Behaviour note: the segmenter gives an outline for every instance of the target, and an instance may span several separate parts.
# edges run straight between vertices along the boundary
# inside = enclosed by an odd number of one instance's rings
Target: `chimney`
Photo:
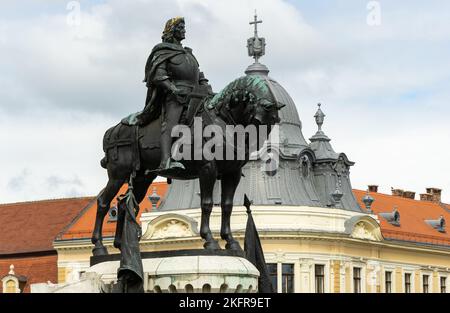
[[[391,187],[391,191],[393,196],[396,196],[403,197],[404,191],[405,190],[399,189],[395,189]]]
[[[429,202],[433,201],[432,198],[433,200],[432,196],[433,197],[431,194],[427,193],[422,193],[424,194],[420,194],[420,200],[423,201],[431,201]]]
[[[368,191],[370,192],[377,193],[378,191],[378,185],[368,185]]]
[[[429,201],[437,202],[441,202],[441,195],[442,189],[431,187],[433,188],[426,188],[426,192],[431,195],[431,200]]]
[[[412,191],[404,191],[403,196],[404,198],[413,199],[413,200],[415,199],[415,195],[416,193]]]

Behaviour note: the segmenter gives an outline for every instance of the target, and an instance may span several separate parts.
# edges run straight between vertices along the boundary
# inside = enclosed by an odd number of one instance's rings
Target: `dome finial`
[[[254,36],[248,39],[247,41],[248,55],[254,58],[254,63],[248,67],[245,73],[248,75],[253,74],[268,75],[269,71],[265,65],[259,63],[259,59],[265,54],[265,38],[258,37],[258,24],[262,23],[262,20],[258,20],[257,14],[255,9],[254,21],[249,22],[250,25],[254,25]]]
[[[258,35],[258,27],[257,29],[258,24],[262,23],[262,20],[258,20],[256,10],[255,8],[255,13],[253,21],[249,22],[250,25],[254,25],[254,37],[248,39],[248,54],[255,59],[255,63],[259,63],[258,61],[260,57],[262,57],[265,53],[265,39],[263,38],[259,38]]]
[[[325,115],[322,111],[320,107],[321,107],[321,103],[318,103],[318,109],[315,115],[314,115],[316,122],[316,123],[318,126],[318,130],[319,132],[322,131],[321,128],[323,124]]]
[[[149,196],[148,197],[152,205],[153,210],[156,210],[157,208],[157,204],[161,198],[158,194],[157,191],[157,189],[154,185],[153,187],[153,193]]]

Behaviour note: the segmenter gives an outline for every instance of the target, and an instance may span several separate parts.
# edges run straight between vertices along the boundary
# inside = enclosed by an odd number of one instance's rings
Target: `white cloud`
[[[210,0],[124,1],[112,0],[97,4],[81,1],[81,24],[78,28],[67,25],[66,1],[51,5],[44,1],[35,3],[43,9],[37,13],[31,10],[22,16],[11,14],[0,22],[0,142],[7,152],[0,155],[1,164],[7,164],[0,181],[3,202],[98,193],[106,181],[106,172],[98,165],[102,155],[101,141],[104,131],[122,117],[143,107],[146,89],[142,81],[144,64],[151,49],[159,40],[165,21],[172,16],[183,15],[187,21],[187,38],[184,44],[193,48],[202,68],[216,91],[243,72],[251,62],[246,50],[246,39],[254,34],[249,22],[256,7],[263,21],[259,34],[267,39],[267,55],[262,58],[274,77],[289,91],[297,105],[307,139],[315,132],[314,115],[316,102],[322,102],[327,117],[324,128],[338,151],[345,151],[356,164],[352,172],[354,187],[363,188],[369,183],[380,184],[382,190],[389,192],[390,186],[416,190],[418,194],[431,185],[443,188],[445,201],[450,202],[450,188],[448,160],[450,155],[448,117],[450,57],[448,11],[440,5],[429,6],[414,1],[406,9],[400,4],[382,1],[382,26],[369,28],[365,23],[366,9],[359,0],[339,5],[288,2],[277,0]],[[23,176],[24,169],[30,170],[21,191],[6,188],[10,182]],[[48,177],[56,177],[67,187],[49,188]],[[11,12],[16,5],[9,2],[4,12]]]

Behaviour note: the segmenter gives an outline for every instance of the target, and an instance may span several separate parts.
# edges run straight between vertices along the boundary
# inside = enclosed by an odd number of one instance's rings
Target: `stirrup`
[[[147,175],[151,173],[155,173],[160,174],[172,171],[173,170],[185,170],[185,166],[181,163],[176,161],[172,161],[172,160],[170,157],[165,163],[161,163],[159,167],[153,170],[147,170],[145,171],[145,175]]]
[[[182,163],[175,161],[171,158],[169,157],[165,163],[164,167],[161,166],[162,164],[160,165],[159,169],[162,170],[180,169],[185,169],[184,165]]]

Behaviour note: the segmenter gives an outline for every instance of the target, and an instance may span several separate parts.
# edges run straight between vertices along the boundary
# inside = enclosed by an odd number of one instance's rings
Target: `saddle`
[[[191,126],[193,122],[195,116],[197,116],[202,107],[202,103],[207,99],[212,96],[209,85],[197,85],[193,90],[187,97],[187,101],[188,105],[182,114],[180,121],[181,124]]]
[[[115,126],[107,130],[104,136],[103,141],[103,149],[105,153],[105,158],[102,159],[101,162],[102,167],[106,168],[106,163],[110,161],[117,161],[119,157],[119,151],[122,147],[127,146],[131,147],[133,163],[133,167],[136,171],[140,169],[140,160],[139,153],[138,138],[139,134],[137,126],[131,126],[120,123]]]
[[[144,126],[138,126],[133,122],[139,112],[130,115],[122,120],[119,124],[109,129],[105,134],[103,142],[104,151],[106,156],[101,162],[104,168],[108,161],[116,161],[118,158],[119,150],[123,147],[128,146],[132,149],[133,167],[137,172],[140,168],[140,158],[139,147],[146,149],[158,148],[160,144],[160,136],[152,136],[149,134],[154,134],[160,131],[160,118]],[[191,93],[187,97],[187,107],[180,118],[180,123],[186,125],[191,126],[196,115],[200,113],[203,104],[205,100],[212,96],[209,85],[200,85],[195,87]]]

